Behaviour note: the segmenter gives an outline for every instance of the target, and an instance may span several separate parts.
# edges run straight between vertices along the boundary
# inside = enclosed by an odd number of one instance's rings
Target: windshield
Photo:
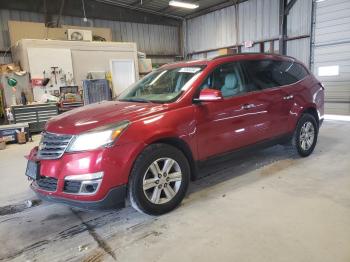
[[[179,97],[183,91],[187,90],[191,85],[198,77],[202,71],[204,67],[178,67],[180,68],[164,69],[160,69],[153,72],[149,74],[139,81],[134,84],[121,94],[118,98],[119,101],[146,102],[155,102],[164,103],[173,101]]]

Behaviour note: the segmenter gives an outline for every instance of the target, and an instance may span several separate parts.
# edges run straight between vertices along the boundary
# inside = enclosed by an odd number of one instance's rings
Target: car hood
[[[167,109],[167,105],[162,104],[148,103],[120,102],[122,101],[109,101],[107,102],[102,102],[85,106],[65,113],[51,119],[47,124],[45,130],[48,132],[63,134],[78,134],[105,125],[119,122],[125,120],[133,121],[159,113]]]

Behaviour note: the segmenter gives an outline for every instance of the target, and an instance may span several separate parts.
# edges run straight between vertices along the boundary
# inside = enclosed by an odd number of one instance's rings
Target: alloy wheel
[[[315,138],[315,129],[312,123],[308,121],[302,125],[300,132],[299,140],[300,144],[300,147],[305,151],[309,150],[312,146]]]
[[[182,182],[182,174],[181,169],[179,165],[174,159],[168,158],[161,158],[154,161],[148,168],[144,175],[143,180],[143,190],[145,195],[150,202],[154,204],[163,204],[173,199],[179,190],[180,186]]]

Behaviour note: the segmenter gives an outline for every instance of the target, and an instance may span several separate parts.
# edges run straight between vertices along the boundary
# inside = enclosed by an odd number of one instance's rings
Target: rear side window
[[[292,84],[301,80],[307,76],[308,74],[307,70],[301,65],[299,63],[292,61],[285,61],[271,60],[268,59],[264,60],[251,60],[242,62],[250,83],[260,89],[264,89]]]

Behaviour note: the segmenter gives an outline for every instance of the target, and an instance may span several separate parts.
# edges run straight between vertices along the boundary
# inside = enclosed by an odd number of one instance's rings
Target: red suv
[[[186,193],[190,180],[196,178],[198,164],[202,162],[243,148],[247,149],[279,143],[288,143],[303,157],[310,155],[316,144],[319,128],[323,120],[324,102],[324,88],[302,63],[291,57],[267,54],[241,54],[218,57],[206,60],[183,62],[166,65],[148,75],[125,91],[117,100],[90,105],[63,114],[54,118],[47,123],[39,146],[33,149],[28,157],[26,175],[32,179],[31,187],[41,198],[87,209],[108,208],[122,205],[128,196],[133,207],[147,214],[158,215],[170,211],[180,204]]]

